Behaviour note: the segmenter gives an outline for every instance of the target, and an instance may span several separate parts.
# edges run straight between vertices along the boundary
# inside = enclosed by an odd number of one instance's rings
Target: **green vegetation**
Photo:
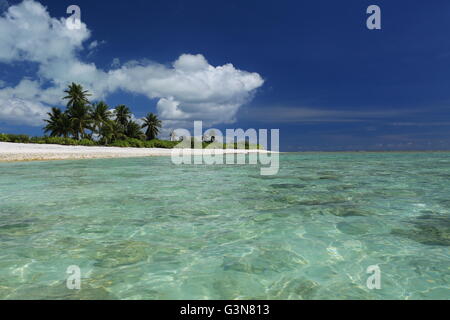
[[[44,128],[44,133],[49,133],[51,137],[57,138],[72,139],[72,140],[61,140],[64,144],[89,145],[99,145],[144,147],[145,140],[152,140],[156,139],[161,127],[161,122],[156,115],[149,113],[146,117],[142,119],[143,126],[132,120],[132,112],[126,105],[120,105],[111,111],[108,105],[103,101],[91,104],[88,98],[91,94],[80,85],[73,83],[65,90],[67,103],[65,112],[58,108],[52,108],[52,112],[48,113],[49,118],[44,120],[48,123]],[[147,127],[147,130],[145,134],[140,130]]]
[[[156,139],[163,124],[154,113],[148,113],[142,120],[142,125],[132,120],[132,112],[126,105],[120,105],[111,111],[106,102],[91,103],[87,98],[92,95],[79,84],[71,83],[65,91],[66,95],[63,99],[67,100],[65,112],[54,106],[48,114],[48,119],[43,119],[47,123],[43,130],[50,136],[38,137],[32,137],[21,134],[0,134],[0,142],[51,144],[89,146],[105,146],[147,148],[173,148],[181,143],[178,141],[170,141]],[[212,134],[209,140],[204,136],[201,142],[194,139],[182,141],[180,146],[186,148],[205,148],[212,145],[216,148],[227,148],[224,144],[215,141],[215,133]],[[243,143],[234,143],[233,149],[263,149],[260,146]],[[175,135],[172,130],[171,140],[175,140]],[[145,133],[141,130],[145,128]]]
[[[11,134],[0,134],[0,142],[5,142],[24,143],[30,143],[30,137],[27,135],[19,134],[21,135]]]
[[[214,140],[216,139],[212,139],[208,141],[203,140],[202,142],[198,141],[193,137],[191,137],[190,141],[188,140],[181,143],[179,142],[181,141],[176,142],[176,144],[180,144],[180,147],[187,148],[197,148],[201,146],[201,148],[205,148],[226,149],[227,147],[225,143],[218,142]],[[230,147],[228,147],[229,149],[264,149],[261,145],[251,144],[247,141],[243,142],[235,143]],[[163,142],[174,143],[170,141],[169,141],[165,141]]]
[[[159,132],[159,128],[161,128],[161,121],[154,114],[150,113],[143,119],[144,123],[141,128],[147,128],[145,135],[147,139],[147,140],[151,140],[156,139],[157,136]]]
[[[21,135],[13,134],[0,134],[0,142],[28,143],[43,144],[51,144],[81,146],[100,146],[105,145],[100,142],[89,139],[78,140],[70,137],[53,137],[49,136],[39,137],[31,137],[27,135],[19,134]],[[155,139],[149,140],[143,140],[131,138],[126,138],[128,139],[116,140],[115,142],[108,144],[108,146],[121,147],[148,148],[173,148],[178,145],[181,141],[171,141]],[[262,147],[252,144],[245,143],[245,146],[235,143],[233,147],[235,149],[263,149]],[[180,146],[187,148],[195,148],[194,139],[190,139],[192,141]],[[225,148],[225,144],[214,142],[215,148]],[[211,142],[202,142],[201,145],[203,149],[211,145]]]

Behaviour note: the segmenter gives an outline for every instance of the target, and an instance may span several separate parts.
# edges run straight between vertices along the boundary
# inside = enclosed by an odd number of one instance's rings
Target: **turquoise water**
[[[248,165],[232,166],[172,165],[169,157],[16,163],[0,163],[0,299],[436,299],[448,299],[450,295],[450,153],[312,153],[310,154],[281,154],[279,175],[260,176],[258,167]],[[66,289],[67,268],[77,264],[81,270],[81,290]],[[381,289],[368,289],[366,268],[377,264],[381,271]]]

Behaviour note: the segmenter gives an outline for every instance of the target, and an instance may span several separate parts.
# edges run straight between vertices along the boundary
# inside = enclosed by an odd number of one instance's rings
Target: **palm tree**
[[[161,120],[158,119],[156,115],[152,113],[148,113],[146,117],[142,119],[144,123],[142,124],[142,128],[146,128],[147,127],[145,134],[147,138],[147,140],[151,140],[156,138],[159,133],[159,129],[161,128]]]
[[[133,121],[130,121],[127,125],[127,127],[125,133],[127,137],[131,138],[140,139],[144,139],[145,137],[141,130],[141,126],[137,123]]]
[[[71,126],[71,122],[67,114],[62,112],[61,109],[53,107],[51,112],[47,113],[50,119],[43,120],[48,123],[44,128],[44,133],[50,132],[51,137],[58,137],[62,136],[66,139],[72,130]]]
[[[131,118],[131,112],[129,108],[127,106],[123,105],[120,105],[115,108],[116,122],[120,124],[124,130],[126,129],[127,125]]]
[[[67,113],[72,125],[73,134],[77,140],[87,138],[86,134],[85,129],[90,129],[92,130],[91,126],[92,122],[91,115],[91,109],[89,105],[75,103],[74,105],[68,108]]]
[[[72,82],[64,92],[67,94],[63,99],[68,100],[67,105],[67,114],[71,121],[73,134],[76,139],[85,138],[87,137],[85,131],[89,127],[92,122],[90,116],[90,109],[89,105],[90,103],[87,97],[91,95],[87,90],[83,90],[82,85],[78,84]]]
[[[125,134],[123,133],[121,125],[119,125],[116,121],[110,120],[106,120],[100,128],[99,133],[101,137],[101,141],[106,145],[115,141],[118,140],[126,138]]]
[[[72,107],[75,105],[79,105],[83,104],[85,105],[90,103],[87,97],[92,95],[86,90],[83,90],[83,89],[82,85],[78,84],[72,82],[64,92],[68,95],[63,98],[68,100],[67,105],[67,107]]]
[[[101,125],[102,127],[110,118],[111,112],[108,110],[109,108],[107,104],[105,102],[101,101],[93,106],[93,110],[91,112],[91,117],[93,124],[93,128],[95,132],[99,133]]]

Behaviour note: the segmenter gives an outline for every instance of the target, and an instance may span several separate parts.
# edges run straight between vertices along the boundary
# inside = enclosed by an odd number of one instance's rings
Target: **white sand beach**
[[[0,142],[0,161],[26,161],[49,160],[89,159],[98,158],[117,158],[136,157],[159,156],[170,156],[173,149],[155,148],[133,148],[105,147],[97,146],[93,147],[79,146],[71,146],[48,144],[24,144],[18,143]],[[225,153],[242,153],[257,152],[266,153],[269,151],[261,150],[241,150],[219,150],[216,152]],[[188,149],[196,155],[211,152],[211,150]]]

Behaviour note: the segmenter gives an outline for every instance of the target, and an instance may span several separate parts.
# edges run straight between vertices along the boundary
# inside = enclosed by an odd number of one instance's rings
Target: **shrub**
[[[49,144],[67,144],[64,142],[66,142],[64,138],[58,137],[44,137],[43,139],[44,143]]]
[[[130,139],[125,140],[130,147],[141,148],[145,147],[144,141],[138,139],[132,138],[128,138]]]
[[[175,141],[170,141],[162,140],[161,140],[156,139],[151,141],[154,141],[154,147],[157,148],[173,148],[179,143]]]
[[[103,143],[102,142],[98,142],[88,139],[77,140],[72,138],[56,137],[50,137],[46,136],[42,137],[30,137],[27,135],[5,134],[0,134],[0,142],[30,143],[43,144],[75,145],[88,146],[95,146]],[[171,141],[155,139],[148,141],[133,138],[129,138],[125,140],[118,140],[108,145],[110,146],[117,147],[151,148],[162,148],[171,149],[181,143],[181,141]],[[185,148],[194,147],[194,137],[184,142],[184,147],[182,143],[179,147]],[[212,144],[211,142],[202,142],[201,145],[204,148]],[[222,143],[214,142],[213,144],[217,147],[226,147]],[[237,148],[237,144],[235,143],[233,148]],[[248,148],[248,143],[246,143],[246,148]],[[263,149],[259,145],[258,148]]]
[[[127,141],[123,140],[118,140],[113,143],[109,145],[111,146],[116,147],[130,147],[130,146]]]
[[[8,142],[8,138],[7,135],[2,133],[1,135],[0,133],[0,142]]]
[[[38,138],[38,143],[52,144],[69,145],[78,145],[78,141],[74,139],[70,138],[58,137],[45,137],[41,138]]]
[[[144,141],[144,147],[147,148],[155,148],[155,140],[151,140],[147,141]]]
[[[20,134],[19,135],[15,134],[3,134],[6,136],[6,140],[4,142],[23,143],[28,143],[30,142],[30,138],[28,135]],[[2,138],[5,139],[5,137]]]
[[[79,141],[78,140],[78,145],[85,146],[95,146],[96,144],[97,143],[93,141],[88,139],[83,139]]]
[[[46,143],[45,138],[46,137],[31,137],[30,139],[30,143],[41,144],[42,144]]]
[[[75,139],[69,138],[62,138],[63,140],[62,139],[62,144],[67,145],[78,145],[79,143],[79,141]]]
[[[264,149],[261,145],[257,144],[251,144],[247,141],[243,142],[238,142],[240,143],[235,142],[231,144],[230,148],[233,149],[260,149],[260,150]],[[223,148],[225,149],[227,148],[227,144],[223,144]]]

